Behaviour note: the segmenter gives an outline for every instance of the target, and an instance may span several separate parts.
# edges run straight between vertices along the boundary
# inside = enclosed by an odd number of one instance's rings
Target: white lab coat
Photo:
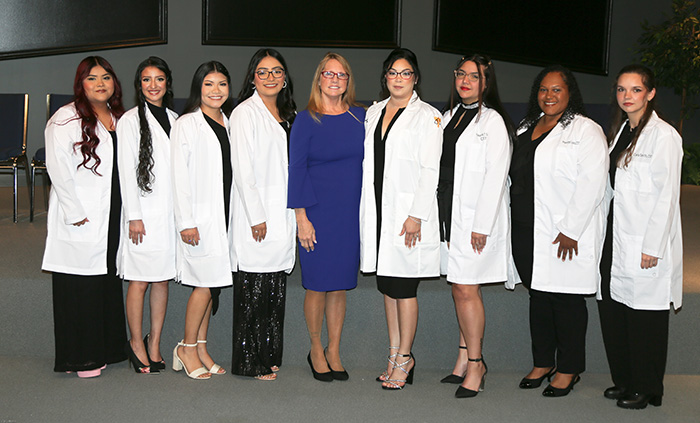
[[[177,233],[177,270],[176,279],[187,285],[201,287],[219,287],[232,285],[231,262],[225,218],[223,183],[222,151],[218,138],[205,119],[200,108],[194,112],[186,114],[177,119],[171,130],[171,156],[174,214]],[[197,246],[187,244],[181,240],[179,233],[183,230],[197,227],[201,239]],[[226,128],[229,120],[224,116]]]
[[[176,271],[176,251],[177,233],[174,222],[171,173],[171,147],[169,138],[146,104],[145,108],[146,120],[151,132],[153,165],[150,193],[141,192],[137,184],[137,170],[139,161],[140,139],[140,123],[137,106],[128,111],[122,116],[117,125],[118,145],[118,163],[122,205],[120,246],[117,256],[117,271],[121,278],[132,281],[158,282],[173,279]],[[146,232],[142,241],[137,246],[129,238],[129,224],[130,220],[142,220]],[[166,112],[172,128],[177,117],[176,113],[167,108]]]
[[[231,153],[235,188],[232,193],[232,207],[231,211],[233,222],[232,248],[237,259],[232,266],[246,272],[267,273],[282,271],[291,272],[295,262],[295,247],[296,223],[294,211],[287,208],[288,152],[287,134],[280,124],[269,111],[256,91],[252,96],[238,105],[232,112],[230,129]],[[257,242],[253,237],[251,227],[266,222],[267,232],[264,240]]]
[[[634,309],[647,310],[668,310],[671,302],[677,310],[682,304],[682,266],[683,252],[680,209],[679,205],[680,189],[680,176],[683,153],[681,137],[672,126],[660,119],[654,112],[640,134],[629,166],[616,169],[613,216],[613,257],[610,288],[611,298]],[[657,266],[649,269],[641,269],[641,253],[659,258]],[[610,151],[618,141],[619,132]],[[607,194],[612,195],[610,185]]]
[[[95,151],[101,162],[96,170],[99,175],[83,166],[78,167],[83,160],[80,150],[75,148],[75,144],[82,140],[81,122],[73,102],[60,108],[48,121],[45,131],[46,163],[52,182],[47,219],[47,237],[42,266],[42,270],[79,275],[107,275],[107,243],[113,163],[113,145],[112,138],[107,129],[99,122],[95,131],[100,141]],[[87,217],[89,221],[80,226],[72,225]],[[87,166],[95,164],[92,159]]]
[[[599,264],[604,236],[606,209],[603,200],[609,161],[607,145],[602,129],[590,119],[577,114],[565,128],[559,122],[536,149],[534,160],[534,189],[535,207],[532,288],[541,291],[558,293],[587,294],[595,293],[600,280]],[[559,245],[552,243],[560,232],[578,243],[578,254],[564,262],[556,256]],[[522,128],[519,134],[527,130]]]
[[[503,282],[507,280],[510,255],[509,191],[507,183],[512,148],[504,121],[499,113],[484,106],[481,111],[464,130],[457,142],[455,152],[454,185],[453,205],[451,217],[451,233],[447,264],[447,281],[460,284],[477,284],[495,282]],[[471,232],[488,235],[485,247],[480,254],[475,253],[471,244]],[[444,120],[446,128],[460,105],[444,114]]]
[[[440,258],[440,243],[436,192],[439,174],[439,166],[442,144],[442,121],[440,113],[434,108],[421,100],[414,92],[406,108],[394,123],[387,137],[385,149],[384,181],[374,181],[374,134],[383,110],[389,99],[384,100],[370,107],[366,115],[362,189],[360,206],[361,272],[377,272],[377,275],[410,278],[432,277],[439,276]],[[421,228],[422,240],[410,249],[405,246],[405,236],[399,236],[404,222],[409,215],[422,221]],[[377,219],[374,183],[382,183],[382,219],[380,231],[379,252],[377,254]]]

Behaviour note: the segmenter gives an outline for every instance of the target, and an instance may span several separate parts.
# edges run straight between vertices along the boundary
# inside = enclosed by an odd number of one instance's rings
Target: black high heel
[[[326,354],[327,347],[324,350],[324,357],[330,370],[331,375],[334,380],[345,381],[349,380],[349,375],[347,371],[346,370],[338,371],[333,370],[330,364],[327,359]]]
[[[461,384],[463,381],[465,376],[464,375],[460,376],[453,373],[449,375],[440,380],[441,383],[457,384]],[[459,349],[462,349],[467,350],[466,346],[459,345]],[[465,374],[466,376],[466,371]]]
[[[150,366],[142,364],[135,354],[131,346],[129,341],[127,341],[124,350],[128,357],[130,365],[132,366],[137,374],[150,374]]]
[[[550,385],[547,386],[542,393],[543,396],[548,397],[562,397],[568,395],[571,390],[572,392],[574,385],[580,381],[580,377],[577,373],[572,379],[569,385],[565,388],[556,388]]]
[[[519,387],[521,389],[534,389],[540,387],[545,378],[550,382],[552,377],[556,371],[556,367],[552,367],[546,374],[538,378],[531,379],[527,378],[523,378],[520,382]]]
[[[333,377],[331,373],[331,371],[322,373],[318,372],[314,369],[312,361],[310,357],[310,351],[307,356],[307,360],[308,362],[313,375],[314,379],[324,382],[331,382],[333,381]]]
[[[166,369],[166,364],[164,360],[158,361],[158,362],[151,360],[149,351],[148,346],[148,341],[150,337],[150,333],[145,336],[143,341],[144,343],[146,352],[149,360],[150,368],[152,373],[157,373]]]
[[[480,385],[477,391],[466,388],[460,385],[455,393],[455,398],[471,398],[477,396],[478,393],[484,390],[485,384],[485,377],[488,371],[487,366],[482,356],[481,358],[475,359],[468,358],[468,361],[473,362],[483,362],[485,371],[482,377]]]
[[[406,379],[389,379],[387,378],[384,382],[391,384],[388,386],[382,385],[382,389],[389,390],[401,390],[408,384],[413,384],[413,378],[416,365],[415,363],[415,359],[412,353],[407,354],[397,354],[398,357],[409,357],[406,361],[402,363],[398,363],[397,359],[393,368],[395,369],[397,368],[403,371],[406,375]],[[414,365],[409,372],[404,368],[404,367],[413,361]]]

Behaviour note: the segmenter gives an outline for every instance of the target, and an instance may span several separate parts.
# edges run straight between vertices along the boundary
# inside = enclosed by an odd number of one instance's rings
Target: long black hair
[[[613,94],[612,101],[613,116],[612,116],[610,129],[607,136],[609,145],[612,145],[621,127],[627,119],[627,116],[619,106],[616,97],[616,90],[619,79],[623,74],[632,73],[640,75],[644,86],[649,92],[656,88],[655,78],[653,72],[648,67],[637,64],[632,64],[624,67],[620,70],[615,79],[612,90]],[[647,104],[630,143],[628,147],[618,156],[618,161],[615,165],[619,167],[627,167],[631,161],[636,144],[643,129],[648,122],[656,107],[656,96],[654,96]]]
[[[542,112],[538,102],[538,94],[541,83],[545,76],[553,72],[557,72],[561,74],[565,84],[566,84],[569,92],[569,102],[560,119],[560,122],[564,128],[571,122],[576,115],[587,116],[580,89],[572,72],[568,69],[560,65],[552,65],[545,68],[538,74],[533,83],[531,90],[526,117],[519,123],[519,128],[528,128],[537,122]]]
[[[479,54],[473,54],[469,56],[462,57],[455,68],[456,72],[463,64],[470,61],[475,63],[480,74],[485,77],[479,78],[478,115],[480,116],[482,105],[492,109],[499,113],[505,124],[508,134],[509,139],[512,143],[515,138],[515,132],[513,124],[507,113],[506,113],[499,96],[495,67],[491,60],[488,56]],[[456,74],[452,80],[449,99],[442,111],[443,113],[453,109],[461,99],[456,89]]]
[[[172,74],[170,68],[164,60],[155,56],[151,56],[140,63],[137,68],[134,79],[138,112],[140,134],[137,173],[137,185],[144,192],[148,193],[152,192],[152,183],[154,162],[152,156],[153,151],[152,142],[152,135],[146,117],[146,98],[143,92],[141,82],[142,72],[148,67],[154,67],[161,71],[165,74],[166,82],[166,91],[163,99],[162,106],[168,108],[172,108],[173,97],[172,82]]]
[[[410,50],[405,48],[397,48],[390,53],[383,63],[382,68],[382,72],[380,76],[381,91],[380,94],[381,98],[386,98],[390,96],[385,75],[397,60],[404,59],[410,64],[413,69],[414,75],[414,89],[420,96],[421,73],[418,64],[417,56]]]
[[[264,58],[268,56],[273,58],[280,62],[285,72],[284,81],[286,85],[278,94],[276,102],[279,114],[281,118],[291,124],[294,120],[296,116],[296,105],[293,96],[293,84],[291,76],[285,60],[281,54],[277,50],[269,48],[261,48],[251,57],[241,89],[238,95],[238,104],[239,104],[252,96],[255,90],[254,80],[256,76],[256,70],[259,64]]]
[[[183,114],[191,113],[197,110],[201,105],[202,88],[203,82],[206,76],[211,73],[220,73],[225,76],[229,87],[229,95],[227,99],[221,107],[222,112],[228,117],[233,108],[233,101],[230,90],[231,82],[230,74],[224,65],[217,61],[209,61],[204,63],[203,63],[198,67],[193,76],[189,96],[187,100]]]

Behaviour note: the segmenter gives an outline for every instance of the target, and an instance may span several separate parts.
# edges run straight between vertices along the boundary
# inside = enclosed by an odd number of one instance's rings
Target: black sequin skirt
[[[233,308],[233,328],[232,373],[237,375],[252,376],[270,374],[272,366],[280,366],[282,362],[286,285],[287,276],[285,272],[265,273],[251,273],[240,271],[234,274],[233,293],[234,297]]]

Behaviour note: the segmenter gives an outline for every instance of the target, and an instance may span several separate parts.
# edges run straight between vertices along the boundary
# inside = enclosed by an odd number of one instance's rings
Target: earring
[[[282,89],[283,87],[283,89],[287,87],[287,81],[285,80]]]

